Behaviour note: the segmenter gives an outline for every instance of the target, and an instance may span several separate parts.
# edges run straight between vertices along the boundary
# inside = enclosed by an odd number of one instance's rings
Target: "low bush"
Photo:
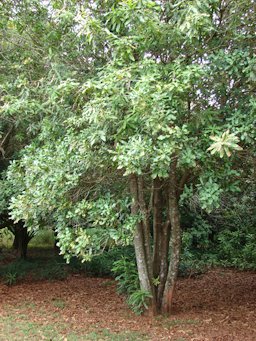
[[[2,278],[3,282],[9,285],[14,285],[20,280],[28,276],[29,276],[35,280],[61,280],[66,278],[68,274],[67,265],[64,263],[59,262],[59,259],[52,258],[52,259],[46,261],[45,259],[23,260],[18,260],[8,264],[1,266],[0,271],[0,278]]]
[[[120,259],[114,262],[112,270],[115,276],[116,281],[118,282],[117,286],[118,292],[123,293],[130,295],[135,292],[140,288],[138,275],[135,258],[133,254],[132,254],[128,257],[128,256],[124,257],[124,256]]]
[[[146,291],[140,290],[140,287],[138,275],[134,251],[126,256],[122,256],[122,258],[114,262],[114,266],[113,266],[112,270],[115,275],[115,279],[117,282],[117,289],[119,293],[123,293],[127,295],[127,302],[133,311],[138,315],[143,314],[144,310],[148,309],[148,302],[151,297],[150,293]]]
[[[256,270],[256,234],[242,229],[237,229],[232,231],[228,230],[221,231],[218,235],[218,246],[217,250],[218,260],[219,264],[223,266],[234,267],[244,270],[245,269]]]
[[[2,228],[1,230],[0,228],[0,249],[3,248],[10,248],[12,246],[13,240],[14,238],[12,233],[6,228]]]
[[[113,277],[114,275],[112,270],[115,262],[125,256],[130,256],[134,257],[133,247],[129,246],[125,247],[115,247],[108,250],[98,255],[93,257],[91,261],[83,263],[77,258],[72,258],[69,265],[71,269],[71,271],[76,272],[84,272],[88,275],[99,277]]]
[[[54,262],[49,263],[38,272],[37,278],[43,280],[63,280],[66,278],[67,278],[68,273],[66,264],[64,263],[59,263],[56,261],[52,261]]]
[[[30,272],[33,267],[30,262],[19,260],[15,261],[15,262],[1,266],[0,271],[0,276],[3,280],[5,284],[10,285],[14,285],[19,280],[25,277],[26,274]]]
[[[148,304],[151,298],[152,298],[151,294],[147,291],[141,290],[139,289],[135,291],[128,297],[127,302],[128,304],[135,313],[136,315],[140,315],[146,310],[150,307],[149,306]]]
[[[16,284],[17,280],[17,276],[18,277],[16,272],[8,272],[3,275],[3,280],[6,285],[10,286]]]

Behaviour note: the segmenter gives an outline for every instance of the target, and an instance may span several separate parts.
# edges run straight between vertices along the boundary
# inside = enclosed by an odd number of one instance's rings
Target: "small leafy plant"
[[[150,293],[146,291],[140,289],[138,274],[134,257],[134,254],[129,256],[123,257],[119,261],[114,262],[114,266],[112,270],[116,275],[115,279],[118,283],[118,292],[127,294],[128,298],[126,299],[128,304],[135,313],[135,314],[140,315],[146,310],[148,309],[149,303],[152,297]]]
[[[128,297],[127,302],[128,304],[135,313],[135,314],[140,315],[146,310],[148,309],[150,301],[152,297],[152,296],[148,291],[138,290],[134,292]]]
[[[118,292],[121,293],[126,293],[129,295],[133,293],[139,289],[139,280],[135,261],[133,259],[126,257],[122,257],[121,259],[115,262],[114,261],[114,266],[112,270],[116,276],[115,279],[118,283]]]
[[[9,286],[15,285],[17,281],[18,277],[18,274],[15,272],[8,272],[4,275],[3,280],[4,278],[4,283]]]

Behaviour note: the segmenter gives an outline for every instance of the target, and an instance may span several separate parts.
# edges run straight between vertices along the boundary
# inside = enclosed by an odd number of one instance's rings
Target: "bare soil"
[[[26,281],[11,287],[0,283],[0,340],[23,340],[14,333],[12,337],[5,335],[4,320],[12,318],[16,326],[20,320],[42,326],[51,325],[60,326],[58,336],[47,340],[70,340],[66,337],[72,332],[78,337],[71,340],[90,340],[90,335],[94,335],[91,339],[96,341],[95,335],[101,331],[109,331],[110,335],[124,335],[124,331],[139,334],[138,340],[206,341],[256,341],[256,272],[242,272],[231,270],[216,269],[194,278],[180,279],[177,284],[173,309],[173,314],[169,317],[136,316],[126,305],[125,297],[116,294],[116,286],[112,279],[87,278],[81,275],[73,275],[62,281],[52,281],[36,282]],[[35,334],[34,340],[46,339]],[[96,340],[105,340],[103,335]],[[134,340],[128,337],[119,340]],[[7,332],[12,334],[12,329]],[[107,340],[113,340],[108,336]]]

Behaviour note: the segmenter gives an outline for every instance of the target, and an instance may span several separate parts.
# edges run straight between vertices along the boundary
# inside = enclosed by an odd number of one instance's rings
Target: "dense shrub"
[[[131,254],[128,258],[128,256],[124,257],[124,256],[120,259],[114,262],[112,270],[115,276],[115,278],[118,283],[117,287],[119,292],[122,293],[126,293],[130,295],[139,289],[139,281],[136,264],[135,258],[134,254]]]
[[[223,266],[230,266],[235,267],[241,269],[256,269],[256,234],[242,229],[238,229],[231,231],[226,229],[222,231],[218,234],[218,246],[217,250],[218,260],[219,264]]]
[[[35,280],[61,280],[66,278],[68,274],[67,268],[66,264],[58,259],[52,258],[48,260],[41,258],[43,259],[23,260],[17,260],[11,263],[1,266],[0,271],[0,277],[6,284],[10,285],[14,285],[20,280],[28,276]]]
[[[93,257],[91,261],[83,263],[76,258],[72,258],[70,261],[70,266],[73,271],[78,272],[85,272],[89,275],[99,277],[113,277],[114,274],[112,270],[114,266],[114,263],[120,259],[125,256],[134,258],[134,252],[133,247],[129,246],[125,247],[115,247],[105,251],[98,255]]]
[[[31,263],[23,260],[17,260],[15,262],[1,266],[0,271],[0,276],[7,285],[11,285],[16,284],[17,281],[25,277],[25,275],[31,271],[34,267],[34,264]]]
[[[195,201],[193,205],[183,207],[182,218],[182,224],[184,228],[183,234],[182,247],[181,268],[186,271],[196,271],[202,269],[206,266],[223,266],[234,267],[240,269],[256,269],[256,208],[255,203],[256,193],[255,184],[249,181],[249,185],[244,184],[243,192],[239,194],[235,194],[223,197],[219,208],[214,210],[210,213],[203,212],[197,207]]]

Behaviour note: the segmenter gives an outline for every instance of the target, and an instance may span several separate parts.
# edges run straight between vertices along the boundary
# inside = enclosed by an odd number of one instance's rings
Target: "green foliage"
[[[115,278],[118,283],[117,288],[118,288],[118,292],[122,293],[126,293],[129,295],[139,290],[139,281],[136,264],[134,257],[130,256],[131,257],[123,257],[120,259],[114,262],[114,266],[112,270],[115,276]]]
[[[232,231],[225,229],[218,234],[218,247],[217,251],[219,263],[223,266],[235,267],[243,270],[248,269],[256,270],[256,253],[255,249],[256,241],[256,236],[254,231],[249,231],[244,227],[240,227]]]
[[[61,263],[54,259],[47,260],[39,259],[34,259],[26,261],[22,260],[18,260],[8,264],[2,265],[0,271],[0,275],[5,283],[9,285],[13,285],[27,276],[29,276],[36,280],[62,280],[66,278],[68,274],[67,268],[65,263]]]
[[[68,272],[65,263],[60,263],[56,261],[49,264],[40,270],[36,276],[41,280],[64,280],[66,277],[67,279]]]
[[[207,179],[202,179],[201,177],[200,182],[200,184],[196,187],[198,187],[198,191],[200,203],[202,208],[209,212],[215,207],[219,207],[220,203],[221,194],[223,190],[218,183],[214,182],[215,181],[211,178]]]
[[[118,224],[113,210],[121,211],[120,201],[130,200],[124,197],[125,177],[133,173],[142,174],[149,179],[168,177],[170,165],[177,157],[180,177],[187,169],[195,175],[191,184],[191,193],[199,195],[202,208],[208,211],[219,205],[220,196],[231,189],[235,176],[227,177],[226,170],[231,168],[228,156],[233,150],[232,162],[239,156],[238,138],[244,150],[256,141],[253,132],[255,105],[251,92],[254,82],[255,66],[250,45],[243,43],[251,33],[249,23],[254,22],[250,2],[232,4],[224,21],[218,24],[220,10],[216,2],[206,0],[202,2],[190,1],[186,6],[181,2],[161,6],[151,1],[116,2],[111,5],[97,2],[92,6],[88,3],[79,8],[71,1],[63,7],[55,1],[50,10],[45,3],[40,1],[29,10],[28,2],[22,2],[13,10],[4,14],[5,19],[3,28],[10,36],[3,49],[5,70],[2,87],[4,105],[0,112],[6,123],[1,127],[2,137],[9,126],[8,122],[11,117],[18,128],[12,137],[13,147],[4,147],[19,159],[8,168],[8,187],[13,192],[6,195],[7,207],[11,196],[10,210],[13,220],[24,220],[30,229],[38,229],[42,221],[53,223],[59,235],[61,252],[68,258],[75,255],[87,260],[104,247],[102,240],[127,243],[131,242],[134,221],[121,219]],[[28,44],[14,54],[11,48],[17,37]],[[97,220],[97,210],[104,208],[104,218]],[[210,155],[207,149],[220,154],[222,160]],[[244,36],[240,33],[240,24],[248,34]],[[120,226],[127,226],[126,232],[119,233]],[[110,192],[111,202],[104,196]],[[213,135],[216,141],[212,145],[210,141]],[[241,18],[240,11],[248,14]],[[21,74],[17,78],[17,68]]]
[[[255,230],[256,222],[255,199],[255,182],[249,182],[249,186],[243,191],[242,195],[240,195],[239,200],[235,197],[231,198],[225,202],[226,206],[223,210],[223,214],[216,214],[216,223],[223,224],[223,225],[216,237],[218,260],[221,265],[236,267],[240,269],[255,269],[256,267],[255,247],[256,239]]]
[[[152,299],[152,295],[149,292],[141,290],[138,290],[134,292],[128,297],[127,303],[137,315],[141,315],[144,311],[148,309],[150,304],[150,300]]]
[[[244,190],[241,194],[225,196],[222,200],[219,208],[214,210],[209,214],[203,214],[200,211],[186,207],[182,214],[182,219],[185,230],[183,231],[182,246],[181,267],[185,274],[199,272],[210,266],[224,266],[235,267],[239,269],[255,269],[256,264],[255,249],[255,228],[256,224],[255,199],[255,186],[254,182],[250,182],[249,186],[244,183]]]
[[[185,277],[199,274],[206,271],[208,266],[217,265],[217,257],[214,250],[216,246],[210,239],[213,227],[205,220],[198,214],[193,217],[187,217],[189,226],[183,231],[182,236],[182,247],[181,258],[179,268],[179,276]]]
[[[115,247],[103,252],[99,255],[94,256],[91,260],[83,264],[75,258],[71,258],[70,265],[72,269],[76,269],[79,271],[85,271],[87,274],[98,277],[112,277],[114,274],[113,269],[115,265],[115,262],[119,260],[123,257],[127,257],[131,254],[135,254],[132,247]]]
[[[209,138],[215,142],[207,149],[212,152],[210,153],[212,154],[219,153],[222,159],[225,153],[229,158],[231,156],[231,152],[230,149],[237,150],[242,150],[242,148],[236,143],[239,141],[238,137],[228,131],[227,131],[223,133],[221,137],[215,137],[213,136]]]
[[[30,264],[25,261],[21,260],[5,265],[2,265],[0,271],[0,277],[2,277],[4,282],[9,285],[13,285],[17,283],[18,280],[23,279],[25,275],[31,268]]]
[[[79,257],[84,261],[90,260],[92,256],[101,253],[106,247],[110,247],[114,245],[129,245],[133,234],[134,226],[136,222],[135,218],[130,216],[129,211],[130,202],[128,198],[123,198],[119,200],[115,200],[109,193],[103,195],[97,200],[92,201],[88,200],[82,200],[64,211],[63,214],[59,211],[56,229],[59,242],[60,252],[69,262],[70,256],[75,256]],[[67,228],[69,226],[74,228]]]
[[[128,256],[122,256],[122,258],[114,262],[112,270],[115,276],[115,280],[117,281],[117,288],[119,293],[123,293],[128,296],[127,301],[128,304],[134,312],[138,315],[142,314],[146,310],[148,309],[150,300],[152,297],[150,293],[146,291],[140,289],[139,279],[136,265],[135,256],[133,252]]]
[[[3,280],[6,285],[11,286],[15,284],[16,284],[17,280],[17,276],[18,277],[16,272],[8,272],[3,275]]]
[[[0,247],[11,247],[13,240],[13,234],[6,228],[2,228],[4,229],[0,229]]]

